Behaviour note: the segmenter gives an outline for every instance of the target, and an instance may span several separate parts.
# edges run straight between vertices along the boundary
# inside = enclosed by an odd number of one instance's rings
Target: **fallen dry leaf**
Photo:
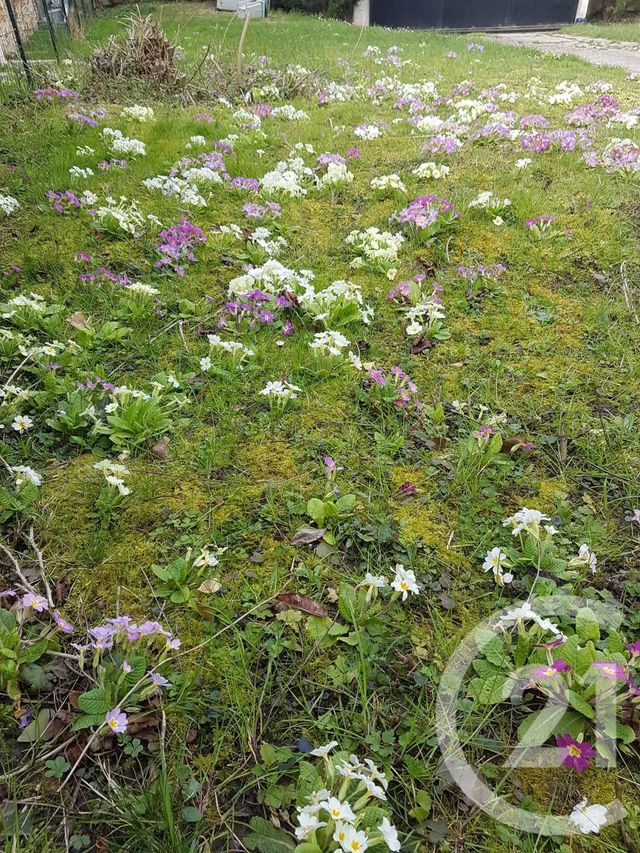
[[[162,437],[152,448],[152,452],[157,456],[165,460],[168,458],[168,451],[169,437]]]
[[[86,328],[88,324],[88,321],[85,315],[81,312],[76,312],[67,318],[67,321],[73,328],[81,330]]]
[[[432,348],[435,346],[434,342],[430,339],[423,335],[418,339],[412,343],[411,348],[411,353],[415,355],[422,353],[422,352]]]
[[[303,527],[296,532],[291,541],[291,544],[295,546],[311,544],[321,539],[327,529],[323,528]]]
[[[282,593],[276,596],[276,601],[282,606],[280,609],[292,608],[314,616],[324,617],[328,616],[328,611],[320,604],[307,596],[297,593]]]
[[[209,578],[202,583],[198,588],[198,592],[209,594],[217,593],[222,587],[222,585],[218,579],[214,578]]]

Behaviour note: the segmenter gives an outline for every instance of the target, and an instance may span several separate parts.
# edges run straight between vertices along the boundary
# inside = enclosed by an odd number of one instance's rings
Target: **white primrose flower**
[[[517,160],[515,164],[516,168],[521,170],[526,169],[534,161],[530,158],[526,157]]]
[[[570,816],[570,820],[584,835],[592,833],[598,834],[601,827],[606,825],[607,821],[607,809],[605,805],[597,804],[587,805],[587,798],[585,798],[575,806]]]
[[[369,840],[365,831],[360,831],[351,826],[349,826],[346,831],[344,841],[340,842],[343,851],[347,853],[364,853],[368,846]]]
[[[12,429],[17,432],[21,434],[29,430],[33,425],[33,420],[29,416],[23,415],[16,415],[11,424]]]
[[[413,175],[420,178],[433,179],[439,179],[447,177],[450,172],[450,167],[443,165],[439,165],[434,162],[424,162],[411,171]]]
[[[420,586],[417,582],[413,570],[406,570],[402,564],[396,564],[395,569],[395,577],[391,583],[391,587],[402,594],[402,600],[405,601],[410,593],[415,595],[420,593]]]
[[[521,605],[516,607],[506,612],[500,619],[497,624],[499,626],[509,627],[517,622],[529,620],[534,622],[541,628],[552,633],[558,637],[564,637],[558,626],[552,622],[539,616],[533,609],[527,600]]]
[[[311,755],[318,757],[322,757],[326,756],[330,752],[338,745],[338,741],[333,740],[327,744],[322,746],[318,747],[310,752]]]
[[[356,816],[347,800],[342,801],[336,797],[331,797],[325,802],[320,803],[320,810],[326,811],[332,820],[337,821],[339,820],[351,823],[356,820]]]
[[[300,841],[305,839],[319,828],[326,826],[326,822],[320,821],[315,813],[311,811],[309,806],[299,809],[297,817],[298,821],[298,825],[295,830],[296,839]]]
[[[499,586],[513,582],[513,574],[503,572],[503,566],[509,566],[507,556],[499,547],[495,547],[487,552],[485,560],[483,564],[483,571],[492,571],[496,582]]]
[[[568,561],[568,565],[572,567],[585,567],[589,568],[592,574],[595,574],[597,565],[597,556],[589,547],[585,542],[579,546],[579,551],[577,556]]]
[[[549,517],[537,510],[531,509],[524,507],[513,515],[502,522],[504,527],[512,526],[512,535],[516,536],[523,532],[529,534],[535,538],[540,538],[541,532],[541,521],[550,521]],[[547,525],[544,529],[552,535],[556,531],[551,525]]]
[[[301,392],[302,389],[286,381],[274,380],[276,381],[268,381],[264,389],[259,392],[262,395],[285,401],[292,400],[297,398],[297,392]]]
[[[370,141],[377,139],[382,135],[382,130],[378,125],[368,124],[362,124],[355,128],[353,132],[355,136],[363,140]]]
[[[389,821],[387,817],[384,817],[378,829],[389,849],[393,853],[401,850],[401,846],[399,840],[397,830]]]
[[[506,208],[511,206],[511,201],[507,198],[500,199],[496,197],[492,191],[483,191],[474,199],[468,204],[468,208],[488,208],[492,210],[497,210]]]
[[[38,487],[42,484],[42,477],[32,467],[21,465],[16,466],[12,466],[11,470],[13,471],[16,476],[16,488],[20,488],[23,484],[28,483]]]
[[[68,170],[70,175],[77,178],[86,179],[94,175],[93,169],[87,167],[73,166]]]
[[[115,487],[122,496],[130,495],[130,489],[126,486],[123,478],[130,476],[130,472],[124,465],[112,461],[108,459],[103,459],[93,465],[93,468],[102,472],[108,485]]]
[[[7,216],[11,215],[20,208],[20,205],[16,198],[10,195],[0,194],[0,210]]]
[[[384,175],[378,176],[373,178],[370,183],[370,187],[375,190],[393,190],[401,192],[406,192],[406,188],[399,175],[395,174]]]
[[[142,141],[124,136],[120,130],[107,127],[102,130],[102,136],[106,139],[110,139],[110,147],[112,152],[126,154],[133,156],[146,156],[146,149],[145,145]]]
[[[121,111],[120,116],[124,118],[128,118],[133,119],[141,123],[144,123],[149,120],[153,120],[155,116],[154,110],[150,107],[137,104],[129,107],[126,107]]]
[[[309,347],[325,355],[341,356],[343,348],[350,346],[348,339],[340,333],[332,330],[329,330],[314,334],[314,339],[309,343]]]
[[[140,282],[133,282],[125,287],[125,292],[132,293],[137,293],[149,296],[154,296],[158,294],[159,290],[150,285]]]
[[[363,584],[371,588],[378,589],[384,588],[388,585],[388,581],[386,577],[381,575],[377,576],[367,572],[364,579]]]

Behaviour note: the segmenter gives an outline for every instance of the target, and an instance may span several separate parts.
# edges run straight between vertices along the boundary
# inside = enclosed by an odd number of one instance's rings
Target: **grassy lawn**
[[[615,41],[629,41],[636,42],[640,41],[640,23],[637,19],[628,22],[612,23],[605,24],[599,22],[579,24],[574,24],[563,28],[561,31],[568,34],[598,38],[603,38]]]
[[[640,587],[639,293],[637,84],[623,72],[455,36],[358,28],[332,20],[281,14],[249,25],[239,79],[235,59],[242,23],[199,4],[143,5],[181,49],[176,65],[183,78],[171,88],[124,75],[115,81],[91,80],[83,62],[64,63],[38,99],[10,93],[0,111],[0,356],[2,360],[0,667],[3,849],[33,851],[300,851],[399,849],[384,819],[397,827],[402,851],[625,851],[638,826],[640,716],[636,685]],[[555,596],[559,610],[507,616],[466,675],[455,707],[466,759],[520,814],[511,827],[466,801],[444,764],[437,737],[447,729],[435,701],[451,654],[482,620],[540,596]],[[571,838],[523,825],[523,813],[569,815],[582,800],[606,806],[618,795],[628,816],[589,835],[577,816]],[[68,59],[79,61],[122,30],[131,10],[123,7],[88,24],[84,39],[68,44]],[[573,738],[545,769],[504,764],[517,744],[554,746],[562,736]],[[619,708],[611,745],[595,738],[595,700],[604,683]],[[340,820],[312,799],[324,787],[355,811],[340,841]],[[367,253],[352,233],[370,227],[390,234]],[[619,624],[605,626],[599,611],[621,601]],[[335,741],[327,757],[310,752]]]

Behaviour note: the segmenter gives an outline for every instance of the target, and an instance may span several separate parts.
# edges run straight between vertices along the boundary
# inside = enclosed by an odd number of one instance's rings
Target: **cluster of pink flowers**
[[[46,193],[47,197],[52,204],[53,209],[58,213],[63,213],[65,209],[70,207],[81,208],[86,204],[78,195],[71,191],[57,192],[51,190]]]
[[[444,198],[439,198],[434,195],[419,196],[412,200],[408,206],[392,215],[390,220],[427,232],[431,236],[451,226],[460,215],[451,202]]]
[[[55,99],[72,100],[76,100],[80,98],[80,94],[70,89],[63,87],[59,88],[51,87],[46,87],[34,90],[34,95],[37,101],[48,100],[46,101],[51,101]]]
[[[96,650],[110,650],[117,641],[134,642],[150,637],[161,636],[165,642],[166,651],[178,649],[182,642],[155,620],[147,620],[137,625],[130,616],[122,616],[109,618],[102,624],[89,629],[89,644],[81,648]]]
[[[279,218],[281,214],[281,206],[275,202],[267,202],[263,205],[252,202],[248,202],[243,205],[243,214],[249,219],[261,220],[270,217]]]
[[[160,269],[170,268],[176,274],[182,278],[186,274],[185,263],[193,263],[196,259],[194,251],[195,246],[206,242],[206,237],[202,229],[183,216],[178,224],[170,227],[160,232],[159,239],[155,249],[161,254],[161,258],[153,265]]]
[[[423,405],[417,396],[418,392],[418,387],[411,379],[409,375],[396,364],[386,374],[382,369],[372,368],[366,373],[372,388],[376,388],[382,391],[382,396],[386,399],[388,395],[394,405],[401,409],[406,410],[413,408],[418,411],[423,410]]]

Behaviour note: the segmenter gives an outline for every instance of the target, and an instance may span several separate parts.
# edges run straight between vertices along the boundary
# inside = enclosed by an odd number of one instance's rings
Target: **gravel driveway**
[[[551,32],[516,32],[512,33],[495,33],[488,36],[491,40],[510,45],[525,47],[556,54],[571,54],[597,65],[617,66],[632,72],[640,72],[640,43],[621,41],[611,41],[607,39],[577,36]]]

